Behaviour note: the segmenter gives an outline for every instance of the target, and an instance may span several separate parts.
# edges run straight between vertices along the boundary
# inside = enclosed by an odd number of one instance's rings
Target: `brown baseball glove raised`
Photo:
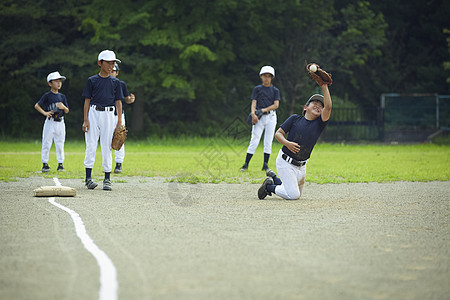
[[[321,69],[319,65],[314,63],[309,63],[311,64],[307,64],[306,69],[312,79],[316,81],[319,86],[321,86],[325,84],[330,85],[332,84],[332,81],[331,74]]]
[[[115,129],[111,145],[112,149],[116,150],[120,150],[120,149],[124,143],[127,137],[127,133],[128,131],[125,126],[121,125]]]

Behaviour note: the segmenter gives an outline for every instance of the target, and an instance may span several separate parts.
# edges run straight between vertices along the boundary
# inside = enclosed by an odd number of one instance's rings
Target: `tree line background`
[[[301,111],[308,97],[318,90],[305,71],[305,61],[317,63],[333,74],[332,97],[336,106],[379,106],[380,93],[431,93],[448,94],[450,81],[449,32],[450,1],[440,0],[419,1],[397,0],[350,1],[346,0],[190,0],[106,0],[48,1],[0,0],[1,45],[0,50],[1,133],[3,138],[40,138],[44,118],[34,109],[34,105],[49,88],[45,77],[51,72],[58,71],[67,77],[60,92],[66,95],[71,111],[66,117],[67,139],[82,139],[83,106],[84,100],[81,96],[87,78],[99,72],[96,62],[98,53],[105,49],[113,50],[122,62],[119,77],[136,96],[136,103],[126,108],[126,120],[132,138],[140,138],[187,135],[200,136],[213,136],[238,117],[244,119],[249,112],[251,90],[260,82],[258,72],[262,65],[271,65],[277,70],[274,85],[280,89],[282,101],[278,113],[279,124],[292,113]]]

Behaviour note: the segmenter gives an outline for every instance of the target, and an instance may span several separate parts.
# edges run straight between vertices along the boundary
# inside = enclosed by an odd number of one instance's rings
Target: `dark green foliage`
[[[307,97],[316,90],[315,84],[308,78],[304,69],[305,60],[318,63],[333,74],[332,95],[362,106],[377,105],[382,92],[407,92],[448,93],[449,89],[443,64],[450,61],[444,30],[448,25],[449,1],[359,1],[350,3],[342,0],[286,0],[277,2],[265,0],[204,0],[182,1],[177,0],[127,1],[118,0],[70,1],[19,1],[5,0],[0,3],[0,60],[1,83],[0,122],[3,136],[40,137],[44,118],[32,107],[48,88],[45,78],[49,72],[58,71],[69,78],[63,84],[62,92],[67,96],[71,111],[66,118],[67,139],[82,139],[81,125],[83,120],[81,94],[88,77],[98,72],[96,61],[98,53],[105,49],[114,50],[122,62],[119,78],[127,82],[129,90],[136,95],[136,103],[128,107],[126,117],[130,138],[172,135],[195,135],[210,136],[248,113],[252,87],[260,82],[258,72],[261,66],[266,64],[274,66],[277,74],[274,83],[281,91],[282,100],[278,116],[280,123],[291,113],[300,111]]]

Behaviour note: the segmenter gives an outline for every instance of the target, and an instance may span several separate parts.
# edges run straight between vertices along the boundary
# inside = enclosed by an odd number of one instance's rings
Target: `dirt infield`
[[[256,198],[257,184],[188,184],[166,183],[163,179],[138,177],[116,177],[111,193],[101,190],[101,183],[96,190],[86,190],[81,179],[61,179],[61,184],[77,188],[78,195],[73,198],[55,198],[57,202],[78,213],[95,244],[107,254],[117,269],[118,299],[448,299],[450,290],[450,182],[413,183],[409,182],[354,184],[306,184],[302,200],[287,201],[275,196],[262,201]],[[32,197],[33,188],[54,184],[50,178],[34,177],[8,183],[0,182],[0,299],[99,299],[99,268],[93,257],[82,245],[75,233],[74,224],[68,213],[49,203],[48,198]]]

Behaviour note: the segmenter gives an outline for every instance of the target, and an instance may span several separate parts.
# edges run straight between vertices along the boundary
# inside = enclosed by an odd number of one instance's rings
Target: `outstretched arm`
[[[323,84],[321,87],[323,92],[324,100],[324,108],[322,114],[322,120],[324,121],[328,121],[330,117],[331,113],[332,105],[331,96],[327,84]]]

